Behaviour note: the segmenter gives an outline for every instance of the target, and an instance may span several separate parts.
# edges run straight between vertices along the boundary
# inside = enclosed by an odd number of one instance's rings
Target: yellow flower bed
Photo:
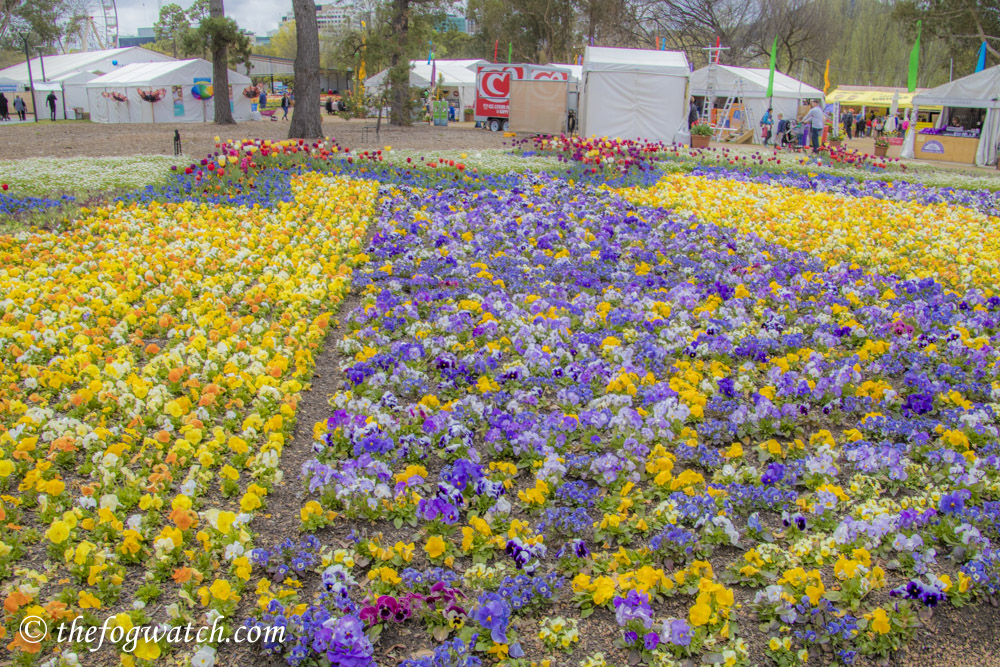
[[[43,616],[51,629],[60,618],[132,608],[133,594],[124,595],[122,581],[132,576],[144,587],[134,596],[175,602],[168,610],[173,618],[201,617],[209,607],[231,617],[249,574],[252,537],[247,524],[279,477],[278,458],[293,429],[297,401],[337,307],[347,293],[377,199],[377,184],[358,180],[324,178],[313,173],[294,181],[295,201],[266,210],[186,204],[123,205],[84,212],[71,231],[0,237],[0,580],[5,581],[4,643],[32,653],[40,649],[18,636],[18,621],[28,613]]]
[[[966,208],[942,204],[930,205],[814,192],[788,187],[678,175],[668,175],[652,188],[626,188],[619,192],[635,203],[672,209],[683,215],[693,215],[703,222],[738,228],[789,248],[813,253],[830,265],[852,264],[887,275],[895,274],[905,278],[933,278],[959,291],[972,287],[995,289],[1000,285],[1000,238],[995,233],[1000,220]]]

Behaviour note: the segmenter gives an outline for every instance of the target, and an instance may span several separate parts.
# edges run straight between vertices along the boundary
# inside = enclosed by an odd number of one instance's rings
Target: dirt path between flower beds
[[[252,121],[230,126],[179,123],[111,125],[80,121],[63,121],[0,126],[0,141],[4,146],[4,159],[35,157],[173,155],[173,136],[175,128],[180,131],[185,156],[200,158],[215,149],[215,135],[224,139],[253,138],[276,140],[287,139],[289,122]],[[473,123],[456,123],[444,128],[420,124],[405,128],[390,127],[384,123],[378,136],[372,131],[365,131],[364,127],[376,123],[358,119],[345,121],[337,117],[324,117],[324,133],[335,138],[340,145],[356,150],[381,148],[388,145],[398,148],[429,150],[461,149],[475,150],[504,147],[503,134],[475,128]]]
[[[283,449],[280,461],[282,480],[267,497],[267,512],[256,514],[248,527],[254,533],[254,548],[272,548],[286,539],[297,541],[301,538],[299,512],[302,506],[305,494],[300,478],[301,467],[312,455],[313,429],[315,422],[327,419],[331,413],[329,399],[346,379],[341,371],[336,342],[342,339],[346,331],[346,319],[361,303],[361,296],[353,289],[341,303],[323,343],[322,350],[315,358],[315,369],[308,388],[301,393],[296,412],[296,423],[292,438]],[[284,661],[276,656],[268,656],[252,645],[225,643],[218,646],[217,665],[285,665]],[[256,608],[257,596],[249,585],[243,594],[233,626],[240,624],[247,618],[261,612]],[[363,246],[368,246],[374,227],[374,221]],[[255,571],[251,584],[260,576]]]

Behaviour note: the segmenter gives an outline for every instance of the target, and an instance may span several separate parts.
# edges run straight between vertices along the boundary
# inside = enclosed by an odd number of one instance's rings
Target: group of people
[[[282,121],[287,119],[288,112],[292,104],[293,96],[291,93],[286,92],[281,95],[280,107],[283,112]],[[267,103],[268,99],[266,91],[262,90],[259,95],[258,100],[258,104],[259,110],[264,111],[267,107]]]
[[[794,121],[784,118],[782,113],[775,115],[773,108],[768,108],[760,120],[761,134],[765,147],[773,142],[780,147],[792,142],[804,147],[809,146],[814,153],[819,152],[822,133],[827,121],[827,116],[817,99],[803,105]],[[870,111],[866,114],[859,110],[845,108],[838,119],[848,138],[895,136],[904,134],[909,128],[910,120],[898,111],[891,114],[880,115],[874,111]],[[693,97],[690,100],[687,120],[689,129],[700,121],[701,113]]]
[[[909,121],[898,112],[881,116],[874,111],[870,111],[867,115],[857,109],[846,109],[841,113],[840,122],[848,138],[892,136],[904,133],[908,128]]]
[[[820,139],[826,120],[826,115],[820,105],[818,100],[813,100],[804,113],[800,113],[799,119],[802,135],[802,145],[805,146],[807,141],[811,145],[813,152],[819,152]],[[769,145],[773,137],[777,146],[782,146],[786,143],[792,127],[791,121],[784,119],[783,114],[779,113],[775,117],[773,108],[769,107],[762,117],[760,123],[764,146]]]
[[[327,91],[327,96],[325,104],[325,108],[328,115],[333,115],[338,112],[343,112],[347,110],[347,105],[343,97],[339,94],[339,90],[331,90],[333,89]]]
[[[808,139],[814,152],[819,152],[820,139],[826,120],[826,116],[818,100],[813,100],[808,109],[799,119],[805,134],[803,141]],[[769,107],[761,119],[760,123],[764,146],[769,145],[773,137],[779,146],[785,143],[783,139],[791,128],[791,122],[784,119],[783,114],[779,113],[775,117],[773,108]],[[689,105],[688,122],[689,128],[699,121],[700,113],[694,99],[691,97]]]
[[[20,121],[26,121],[27,106],[21,95],[14,95],[13,107]],[[0,92],[0,121],[9,121],[10,117],[9,113],[10,107],[10,102],[4,94]],[[54,92],[50,91],[46,99],[46,104],[50,113],[50,121],[56,121],[56,108],[57,98]]]
[[[14,97],[12,106],[17,114],[19,120],[24,121],[26,117],[27,106],[22,97],[18,95]],[[0,120],[5,121],[10,121],[10,102],[4,94],[0,92]]]

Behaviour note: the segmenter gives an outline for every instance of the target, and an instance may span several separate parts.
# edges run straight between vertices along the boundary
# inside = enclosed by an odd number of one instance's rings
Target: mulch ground
[[[289,121],[254,121],[240,123],[234,126],[217,126],[213,124],[140,124],[114,125],[80,121],[42,121],[38,123],[0,124],[0,159],[35,157],[173,155],[174,129],[180,130],[184,155],[200,157],[214,150],[215,136],[256,138],[278,140],[288,138]],[[405,128],[390,127],[384,121],[377,137],[373,129],[365,130],[366,125],[374,127],[376,121],[356,119],[345,121],[337,117],[324,116],[324,132],[352,150],[381,148],[387,145],[403,149],[438,150],[460,148],[472,150],[504,147],[503,134],[475,128],[473,123],[459,123],[443,127],[434,127],[423,123]]]

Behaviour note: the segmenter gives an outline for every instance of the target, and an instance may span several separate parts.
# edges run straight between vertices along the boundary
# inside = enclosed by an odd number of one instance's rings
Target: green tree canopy
[[[159,15],[159,19],[153,26],[156,39],[170,44],[173,57],[177,58],[181,52],[180,49],[186,36],[192,29],[190,20],[185,10],[175,3],[162,6]]]
[[[66,3],[62,0],[0,0],[0,45],[19,49],[23,48],[22,35],[28,35],[30,43],[37,47],[50,45],[62,36],[64,22],[61,20],[67,11]]]

